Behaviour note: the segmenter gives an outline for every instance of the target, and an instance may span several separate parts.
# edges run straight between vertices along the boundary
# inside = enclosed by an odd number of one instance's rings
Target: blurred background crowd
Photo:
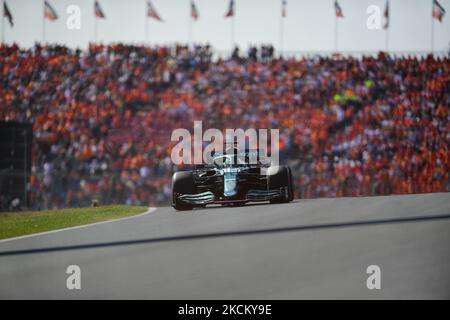
[[[170,159],[172,144],[169,139],[174,128],[192,129],[194,120],[203,120],[203,128],[280,128],[280,160],[291,166],[294,173],[296,198],[379,195],[449,191],[450,147],[449,107],[450,103],[450,58],[426,57],[394,57],[381,53],[375,57],[316,56],[305,58],[283,58],[275,56],[272,46],[254,47],[243,53],[236,49],[230,57],[213,59],[213,50],[208,46],[145,47],[118,44],[114,45],[92,45],[86,52],[59,46],[35,46],[30,49],[22,49],[14,45],[0,47],[0,121],[33,122],[34,138],[32,172],[28,188],[29,203],[32,209],[86,206],[94,199],[102,203],[119,203],[153,205],[169,204],[171,197],[171,176],[175,169]]]

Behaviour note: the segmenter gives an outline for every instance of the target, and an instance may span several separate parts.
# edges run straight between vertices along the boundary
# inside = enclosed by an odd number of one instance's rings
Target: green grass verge
[[[145,212],[148,208],[140,206],[135,206],[115,205],[113,206],[103,206],[88,208],[64,209],[58,210],[18,212],[12,212],[0,213],[0,239],[8,238],[59,229],[121,218],[128,217]]]

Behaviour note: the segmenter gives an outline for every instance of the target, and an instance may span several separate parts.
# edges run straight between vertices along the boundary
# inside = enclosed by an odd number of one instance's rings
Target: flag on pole
[[[191,17],[192,19],[197,20],[199,17],[199,13],[195,4],[194,1],[191,1]]]
[[[432,17],[438,20],[440,21],[438,22],[442,22],[442,20],[446,12],[445,10],[440,4],[437,0],[433,0],[433,6]]]
[[[337,0],[335,0],[334,4],[335,12],[336,17],[340,18],[344,18],[343,12],[342,9],[338,3]]]
[[[230,0],[229,6],[227,11],[224,17],[226,18],[229,17],[234,17],[234,0]]]
[[[281,15],[283,18],[287,16],[287,2],[286,0],[282,0],[282,10]]]
[[[10,25],[12,28],[14,25],[13,18],[11,13],[5,1],[3,4],[3,16],[7,18]]]
[[[158,21],[163,21],[161,17],[158,14],[156,10],[153,6],[150,0],[149,2],[148,0],[147,5],[147,16],[153,18]]]
[[[386,3],[386,5],[384,13],[385,22],[383,28],[386,29],[389,27],[389,0],[387,0]]]
[[[101,8],[99,3],[97,2],[99,1],[95,1],[94,7],[94,11],[95,17],[100,18],[104,18],[102,19],[106,18],[106,17]]]
[[[58,19],[58,16],[56,12],[50,4],[46,1],[44,3],[44,17],[51,21],[54,21]]]

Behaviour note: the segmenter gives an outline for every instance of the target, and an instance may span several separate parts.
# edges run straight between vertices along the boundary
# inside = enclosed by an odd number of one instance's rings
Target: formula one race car
[[[252,152],[260,152],[247,150],[239,152],[236,148],[231,152],[212,155],[212,165],[201,165],[190,171],[181,171],[174,173],[172,180],[172,189],[173,195],[172,206],[177,210],[190,210],[196,207],[203,207],[209,204],[218,204],[234,206],[243,205],[248,202],[259,201],[268,201],[272,203],[278,203],[289,202],[293,200],[293,186],[291,169],[287,166],[273,166],[265,165],[259,161],[249,161]]]

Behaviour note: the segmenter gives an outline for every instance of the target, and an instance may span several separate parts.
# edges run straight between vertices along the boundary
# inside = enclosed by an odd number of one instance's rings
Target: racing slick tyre
[[[191,194],[195,193],[195,189],[193,176],[192,172],[186,171],[177,172],[173,175],[172,182],[173,204],[174,209],[182,211],[185,210],[189,210],[193,209],[194,205],[187,204],[179,200],[176,194]]]
[[[289,202],[293,200],[293,182],[292,173],[290,168],[286,166],[275,166],[269,168],[267,173],[269,177],[268,178],[268,186],[269,190],[271,190],[283,188],[287,188],[287,192],[284,196],[270,200],[270,203],[285,203]]]

